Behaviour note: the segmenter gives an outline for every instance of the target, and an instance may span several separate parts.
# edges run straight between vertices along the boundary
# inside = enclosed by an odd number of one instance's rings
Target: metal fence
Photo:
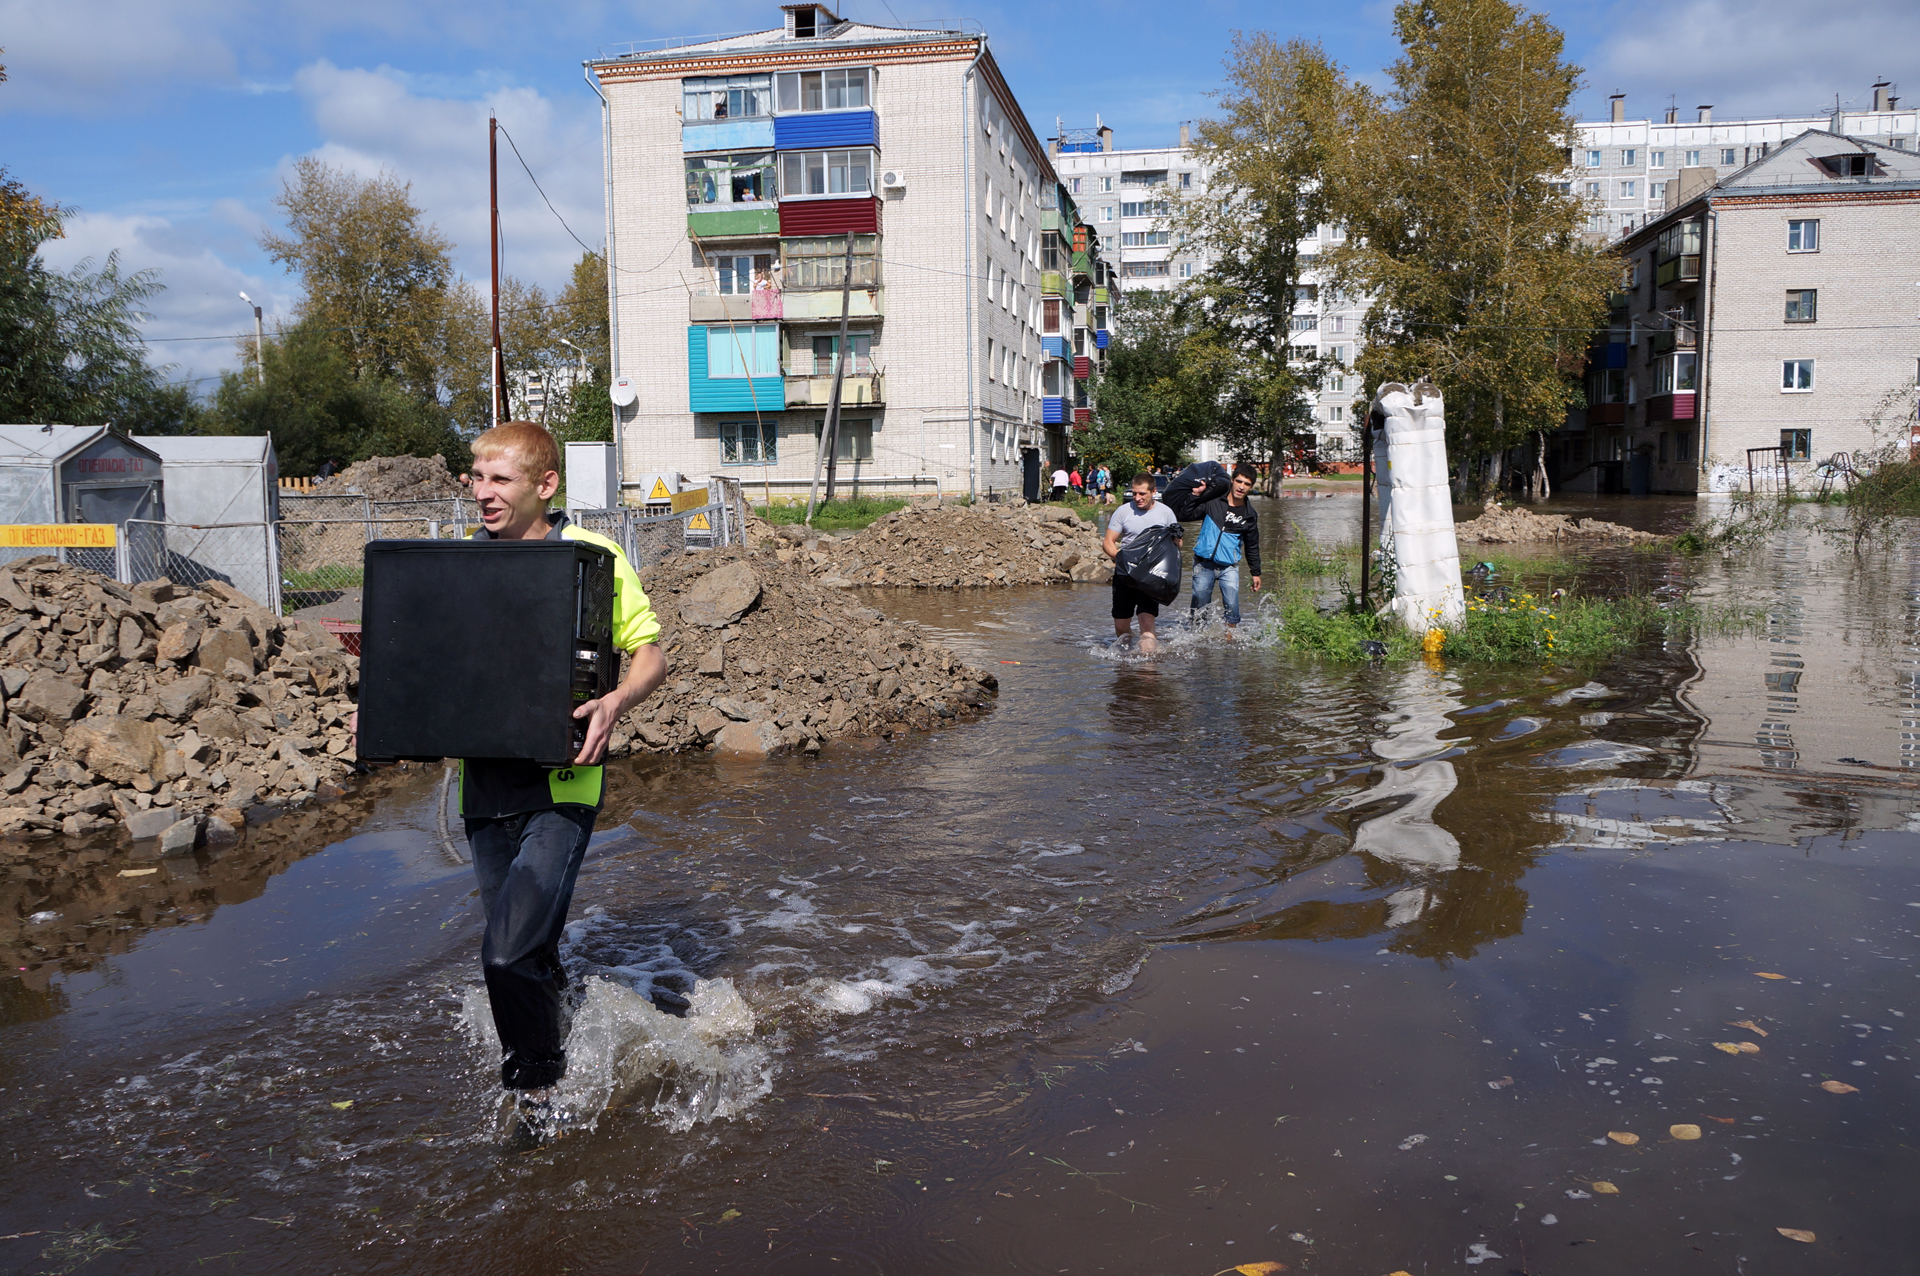
[[[1747,490],[1750,495],[1791,495],[1792,471],[1781,446],[1770,447],[1746,449],[1747,467]]]

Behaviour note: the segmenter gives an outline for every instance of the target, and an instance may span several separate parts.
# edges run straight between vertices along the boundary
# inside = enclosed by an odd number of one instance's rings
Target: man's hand
[[[613,726],[627,711],[660,685],[666,674],[665,659],[656,643],[647,643],[632,653],[626,678],[616,690],[603,697],[583,703],[574,712],[574,719],[588,718],[588,725],[582,748],[573,761],[575,765],[599,765],[604,759],[608,742]]]
[[[1196,481],[1192,489],[1192,494],[1196,496],[1202,495],[1207,489],[1208,483],[1203,480],[1201,481]]]
[[[1254,591],[1259,592],[1262,587],[1261,578],[1257,573],[1251,577],[1251,584]]]

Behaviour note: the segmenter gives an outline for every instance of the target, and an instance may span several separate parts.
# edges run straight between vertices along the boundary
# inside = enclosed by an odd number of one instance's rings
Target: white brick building
[[[1087,355],[1108,300],[1096,245],[1074,245],[1077,217],[980,33],[901,29],[843,21],[821,5],[786,5],[783,27],[588,63],[605,101],[609,246],[616,393],[625,377],[634,399],[616,410],[623,482],[660,471],[740,477],[752,493],[804,497],[833,380],[848,235],[855,247],[838,471],[842,490],[1018,491],[1024,467],[1063,456]]]
[[[1746,488],[1750,449],[1766,477],[1773,468],[1776,447],[1797,489],[1812,481],[1807,470],[1837,452],[1861,453],[1905,441],[1904,423],[1889,419],[1889,404],[1913,387],[1920,362],[1920,153],[1874,140],[1807,129],[1730,175],[1688,169],[1678,176],[1672,210],[1620,241],[1630,267],[1587,379],[1588,407],[1558,433],[1553,459],[1563,487],[1605,490],[1695,491]]]

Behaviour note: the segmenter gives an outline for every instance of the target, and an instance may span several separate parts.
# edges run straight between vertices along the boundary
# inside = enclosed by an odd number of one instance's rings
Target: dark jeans
[[[501,818],[467,818],[465,824],[487,921],[482,951],[483,970],[494,1021],[503,1048],[502,1081],[510,1089],[540,1089],[556,1083],[565,1072],[566,1061],[561,1034],[561,995],[567,984],[557,952],[578,873],[597,815],[583,808],[558,808]]]

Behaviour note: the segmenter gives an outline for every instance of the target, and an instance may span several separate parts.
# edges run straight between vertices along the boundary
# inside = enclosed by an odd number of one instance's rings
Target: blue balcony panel
[[[1044,397],[1042,401],[1042,422],[1046,424],[1063,424],[1069,420],[1069,409],[1063,397]]]
[[[1067,339],[1063,336],[1046,336],[1042,338],[1044,358],[1064,360],[1070,358]]]
[[[775,148],[782,151],[878,145],[877,114],[871,109],[831,112],[813,112],[775,117],[774,126]]]
[[[704,325],[691,325],[688,329],[689,410],[696,412],[753,412],[757,407],[761,413],[782,411],[785,405],[785,384],[783,376],[712,378],[708,375],[708,328]]]
[[[775,127],[772,118],[746,120],[729,120],[684,124],[682,131],[683,154],[716,151],[770,151],[775,147]]]

